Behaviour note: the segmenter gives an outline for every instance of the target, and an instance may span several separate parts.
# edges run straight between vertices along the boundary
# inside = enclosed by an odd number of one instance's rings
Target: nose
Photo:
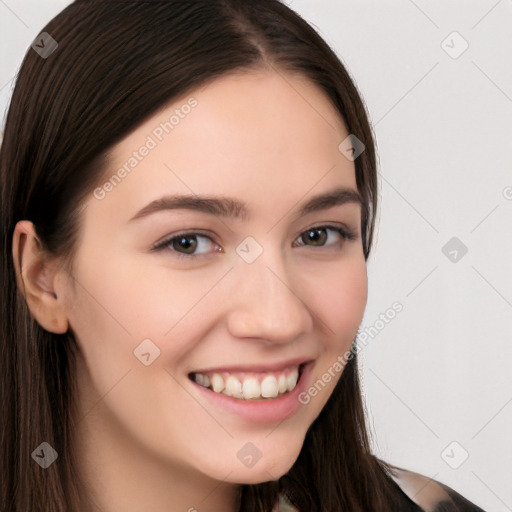
[[[301,297],[301,291],[297,284],[297,279],[290,278],[291,273],[282,262],[282,258],[269,250],[265,250],[253,263],[249,264],[243,261],[238,261],[232,276],[234,284],[228,302],[228,329],[233,336],[239,338],[256,338],[269,344],[290,342],[312,329],[313,320],[307,305],[307,297]]]

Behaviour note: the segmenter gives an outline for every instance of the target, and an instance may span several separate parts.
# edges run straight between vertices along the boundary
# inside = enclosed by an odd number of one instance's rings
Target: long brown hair
[[[41,511],[66,512],[84,510],[85,489],[78,476],[72,441],[76,388],[74,368],[78,347],[71,334],[50,334],[34,320],[18,287],[12,257],[12,235],[17,220],[32,220],[44,250],[53,257],[63,257],[70,269],[80,230],[82,204],[106,170],[108,150],[164,105],[192,90],[227,73],[260,68],[301,74],[321,87],[343,119],[348,131],[364,143],[366,149],[355,161],[357,187],[364,200],[361,216],[364,255],[367,261],[372,243],[377,202],[377,176],[374,140],[363,101],[342,62],[311,26],[279,0],[139,1],[76,0],[43,28],[59,45],[51,54],[43,56],[30,47],[21,66],[8,112],[0,155],[2,268],[0,273],[1,313],[0,358],[2,365],[0,395],[3,410],[0,421],[1,509],[11,512]],[[279,492],[284,492],[302,512],[390,510],[417,510],[388,476],[388,466],[371,454],[357,369],[357,355],[355,350],[328,402],[308,431],[301,453],[291,470],[277,481],[240,486],[240,511],[269,512]],[[43,471],[30,455],[45,440],[58,452],[58,461]]]

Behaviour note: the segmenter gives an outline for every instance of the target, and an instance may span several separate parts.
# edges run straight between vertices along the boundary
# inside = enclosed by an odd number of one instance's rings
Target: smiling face
[[[221,77],[160,111],[113,148],[107,178],[87,200],[72,282],[64,289],[69,323],[84,356],[78,374],[83,419],[79,424],[89,450],[107,451],[113,459],[126,461],[131,453],[150,458],[167,467],[223,482],[254,483],[278,478],[290,469],[301,449],[306,432],[327,401],[341,373],[338,360],[350,347],[363,316],[367,298],[367,274],[361,238],[361,206],[355,199],[357,192],[354,163],[337,149],[348,134],[338,114],[321,90],[300,76],[259,71]],[[323,387],[305,404],[300,398],[323,376]],[[219,201],[199,202],[200,196],[220,201],[229,198],[245,207],[231,208]],[[186,201],[177,197],[147,207],[165,196],[192,196]],[[312,201],[316,196],[329,194],[332,200]]]

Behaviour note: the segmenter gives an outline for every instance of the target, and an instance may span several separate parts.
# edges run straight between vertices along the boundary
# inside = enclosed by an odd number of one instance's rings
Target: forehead
[[[253,71],[223,76],[173,101],[143,123],[111,150],[109,168],[105,180],[123,168],[122,179],[112,187],[107,196],[112,207],[118,199],[136,206],[154,199],[161,193],[221,194],[229,190],[229,195],[258,195],[263,207],[266,199],[268,207],[277,199],[283,203],[287,196],[297,199],[316,187],[318,192],[330,187],[340,185],[356,187],[354,164],[341,154],[338,147],[348,134],[343,120],[320,87],[300,75],[281,72]]]

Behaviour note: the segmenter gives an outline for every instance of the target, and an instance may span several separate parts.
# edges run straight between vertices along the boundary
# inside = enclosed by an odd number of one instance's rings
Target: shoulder
[[[392,466],[390,474],[392,478],[406,495],[423,509],[427,511],[434,510],[435,505],[441,502],[450,500],[450,496],[445,488],[440,485],[440,483],[425,476],[417,473]]]
[[[450,487],[424,475],[390,465],[386,462],[385,466],[389,475],[407,497],[424,512],[485,512],[484,510],[469,501]],[[280,494],[271,512],[299,512],[286,498],[283,494]]]
[[[393,466],[388,465],[390,475],[403,492],[425,512],[486,512],[482,509],[470,502],[457,492],[446,485],[421,474]]]

